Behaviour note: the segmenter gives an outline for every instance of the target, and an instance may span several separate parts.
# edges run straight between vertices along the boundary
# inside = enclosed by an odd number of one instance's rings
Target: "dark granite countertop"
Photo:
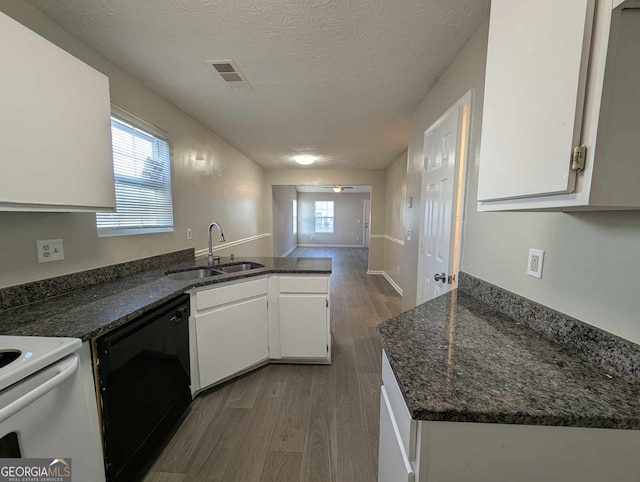
[[[419,420],[565,426],[628,429],[640,429],[640,385],[608,373],[598,366],[501,313],[463,291],[455,290],[381,323],[378,328],[383,345],[412,417]]]
[[[201,266],[206,267],[206,259],[200,259],[174,262],[115,280],[94,285],[51,298],[0,311],[0,335],[27,336],[75,337],[86,340],[99,336],[178,296],[193,287],[219,284],[244,278],[260,276],[273,273],[310,274],[330,274],[332,269],[331,258],[271,258],[237,257],[235,262],[250,261],[262,264],[263,268],[195,280],[174,280],[164,276],[166,272]],[[229,258],[222,258],[221,265],[232,263]]]

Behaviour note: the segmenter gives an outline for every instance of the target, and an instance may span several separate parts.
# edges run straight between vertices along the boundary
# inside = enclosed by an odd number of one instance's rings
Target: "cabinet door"
[[[492,0],[486,71],[478,193],[478,201],[506,199],[572,192],[575,187],[575,172],[571,170],[571,155],[573,147],[579,145],[580,139],[594,5],[594,0],[543,0],[532,2],[525,0]]]
[[[381,387],[380,408],[379,455],[378,478],[378,482],[413,482],[415,478],[415,473],[405,451],[397,425],[384,386]]]
[[[197,315],[195,320],[200,384],[202,388],[243,370],[269,357],[266,296],[258,298],[227,305],[202,315]]]
[[[71,211],[106,211],[115,209],[115,197],[111,147],[109,82],[107,77],[7,16],[0,13],[0,134],[0,210]]]
[[[304,358],[324,358],[328,357],[327,338],[327,300],[326,295],[289,295],[281,294],[279,297],[281,357]]]

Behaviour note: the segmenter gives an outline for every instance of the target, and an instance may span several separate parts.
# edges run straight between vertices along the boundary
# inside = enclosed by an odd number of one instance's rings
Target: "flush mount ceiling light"
[[[335,193],[339,193],[342,192],[343,188],[341,186],[337,186],[337,185],[332,188]]]
[[[293,157],[293,160],[297,163],[301,165],[308,165],[312,164],[316,161],[316,157],[309,155],[298,155]]]

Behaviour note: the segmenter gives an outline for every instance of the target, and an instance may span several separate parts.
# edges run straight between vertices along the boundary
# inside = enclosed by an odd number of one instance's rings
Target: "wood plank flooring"
[[[298,248],[290,256],[332,257],[333,273],[331,277],[331,322],[333,361],[331,365],[268,365],[222,387],[208,391],[195,399],[187,414],[152,466],[143,482],[189,482],[194,481],[269,482],[373,482],[377,480],[379,413],[379,389],[381,382],[381,348],[375,328],[377,324],[401,312],[401,298],[382,276],[366,275],[368,250],[357,248]]]

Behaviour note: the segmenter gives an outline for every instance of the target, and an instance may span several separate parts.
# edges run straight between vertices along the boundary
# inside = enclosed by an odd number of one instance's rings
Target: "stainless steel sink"
[[[169,273],[165,274],[172,279],[179,280],[186,280],[199,279],[208,277],[221,275],[225,273],[217,269],[209,268],[196,268],[187,270]]]
[[[248,262],[242,262],[224,266],[220,266],[215,268],[226,273],[234,273],[238,272],[251,270],[264,267],[264,265],[258,263]]]

